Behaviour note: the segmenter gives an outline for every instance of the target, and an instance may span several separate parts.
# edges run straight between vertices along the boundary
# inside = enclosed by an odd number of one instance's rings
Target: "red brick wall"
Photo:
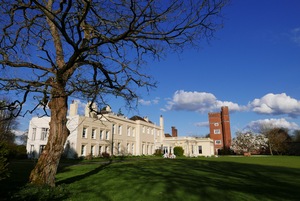
[[[214,140],[215,151],[217,154],[217,150],[220,149],[229,148],[231,144],[231,132],[230,125],[229,110],[227,106],[221,108],[221,112],[217,113],[210,113],[208,114],[209,120],[210,134],[210,138]],[[220,144],[216,144],[216,140],[220,140],[221,142]]]

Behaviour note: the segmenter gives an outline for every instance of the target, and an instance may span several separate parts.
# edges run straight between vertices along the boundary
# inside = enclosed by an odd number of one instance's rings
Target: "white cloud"
[[[159,97],[154,98],[156,99],[151,100],[147,100],[141,99],[137,102],[139,102],[139,104],[147,106],[154,104],[158,104],[160,99]]]
[[[227,101],[223,101],[217,100],[217,99],[213,94],[204,92],[198,92],[196,91],[192,92],[181,90],[179,90],[174,93],[172,100],[169,101],[166,107],[166,110],[175,110],[180,111],[178,110],[194,111],[204,113],[204,112],[208,112],[216,110],[219,110],[221,106],[228,106],[231,112],[232,111],[242,111],[246,109],[246,107],[244,106],[240,106],[236,103],[231,102]]]
[[[253,121],[248,124],[245,129],[255,131],[253,132],[258,132],[262,129],[260,128],[273,128],[278,127],[283,128],[287,128],[291,130],[293,130],[300,129],[299,125],[297,123],[293,122],[288,122],[285,118],[281,118],[277,119],[272,118],[270,119],[265,119]]]
[[[300,101],[297,100],[288,96],[284,93],[278,94],[269,93],[259,99],[254,99],[249,105],[252,109],[255,112],[263,114],[272,114],[276,115],[287,114],[290,116],[295,116],[300,115]]]
[[[292,31],[291,29],[291,40],[295,43],[300,46],[300,27],[296,28],[295,27]]]
[[[206,122],[198,122],[194,124],[196,127],[209,127],[209,122],[208,121]]]

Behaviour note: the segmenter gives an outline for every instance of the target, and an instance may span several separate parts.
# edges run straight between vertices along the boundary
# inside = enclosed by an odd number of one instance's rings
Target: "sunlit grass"
[[[156,200],[298,200],[300,197],[298,192],[300,188],[300,157],[220,157],[216,158],[187,159],[185,158],[172,160],[166,159],[154,159],[116,162],[111,164],[95,164],[72,166],[66,171],[57,174],[58,184],[66,183],[72,195],[69,200]]]
[[[252,156],[250,157],[229,157],[207,158],[188,158],[166,159],[153,157],[141,158],[130,158],[123,160],[113,160],[113,162],[102,160],[80,161],[63,161],[60,165],[56,179],[57,181],[57,186],[61,186],[66,192],[65,196],[59,197],[62,199],[77,201],[103,200],[112,201],[134,201],[138,200],[147,201],[166,200],[171,201],[184,200],[188,201],[199,200],[223,200],[227,201],[236,200],[260,200],[300,200],[300,157],[278,156]],[[0,189],[1,196],[0,200],[10,200],[9,197],[17,193],[19,188],[25,185],[29,175],[30,169],[34,166],[34,161],[12,161],[10,166],[12,173],[10,178],[1,182]],[[46,195],[46,191],[41,192]]]

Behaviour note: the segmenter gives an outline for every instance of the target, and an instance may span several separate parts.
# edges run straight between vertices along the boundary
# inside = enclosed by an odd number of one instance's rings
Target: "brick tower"
[[[210,134],[210,138],[214,140],[215,151],[216,155],[220,149],[226,150],[230,148],[231,144],[231,132],[230,125],[229,110],[227,106],[223,106],[225,107],[221,107],[221,112],[215,113],[208,113],[209,120]]]

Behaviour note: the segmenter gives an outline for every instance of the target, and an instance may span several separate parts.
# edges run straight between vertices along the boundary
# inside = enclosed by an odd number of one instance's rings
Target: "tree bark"
[[[35,167],[32,171],[29,179],[31,184],[42,185],[48,185],[54,187],[55,185],[55,177],[60,159],[64,149],[64,145],[66,141],[69,134],[69,131],[67,127],[67,111],[68,107],[67,102],[68,97],[64,94],[64,90],[62,87],[57,94],[57,89],[51,94],[54,94],[49,103],[49,107],[51,111],[51,119],[49,124],[50,126],[49,135],[47,144],[45,148],[41,154]]]

